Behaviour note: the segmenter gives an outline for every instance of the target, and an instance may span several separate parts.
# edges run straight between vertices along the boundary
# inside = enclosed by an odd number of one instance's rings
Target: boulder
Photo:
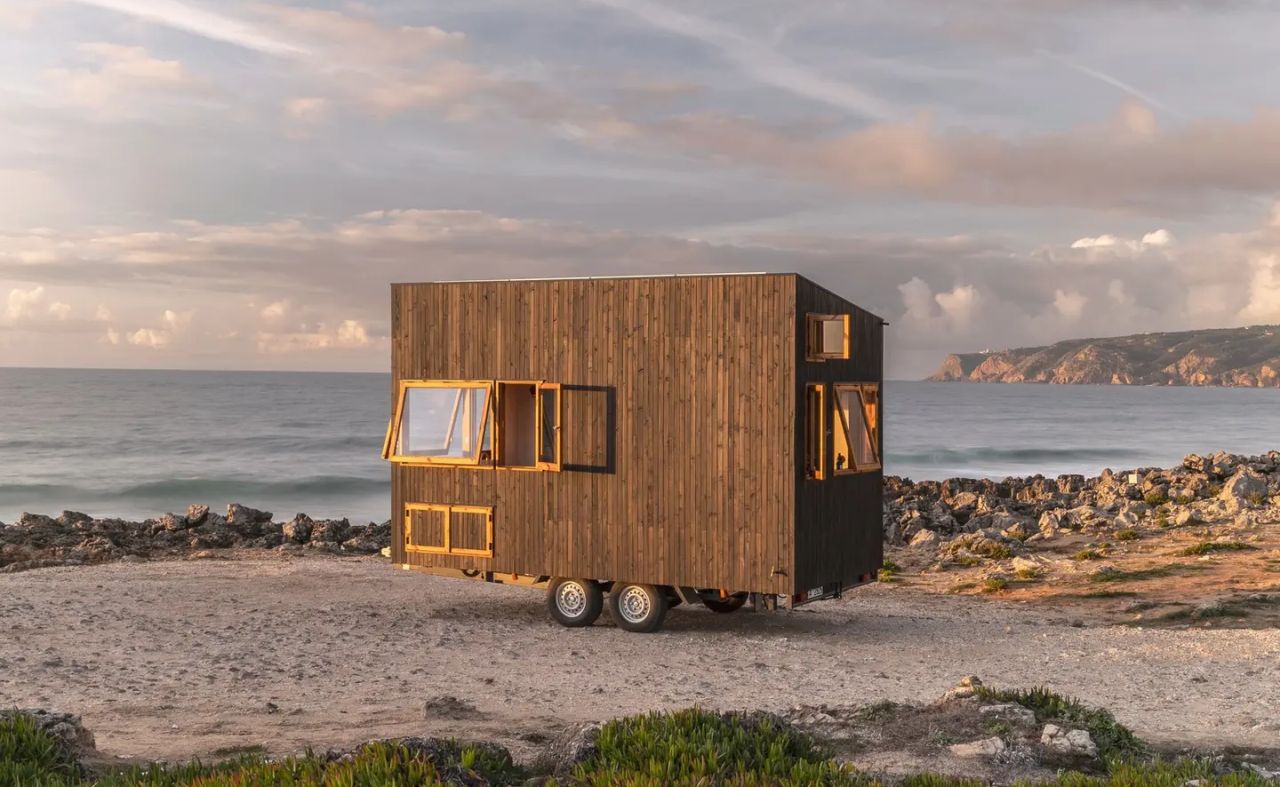
[[[198,525],[203,523],[209,514],[210,510],[208,505],[202,504],[192,504],[188,506],[186,518],[191,525]]]
[[[91,522],[93,518],[86,514],[79,512],[64,510],[57,519],[58,523],[64,526],[73,526],[85,524]]]
[[[262,534],[264,525],[270,525],[273,513],[254,509],[235,502],[228,505],[226,520],[226,525],[236,533],[249,538],[257,537]]]
[[[158,520],[158,529],[171,532],[186,529],[189,523],[186,517],[172,513],[164,513]]]
[[[300,544],[306,544],[311,538],[314,522],[306,513],[298,513],[289,521],[282,525],[282,536],[287,541]]]
[[[320,520],[312,522],[311,542],[316,542],[332,544],[339,544],[349,538],[350,528],[349,522],[346,518],[339,520]]]
[[[23,512],[15,524],[15,527],[30,529],[37,529],[57,527],[59,523],[52,518],[46,515]]]
[[[939,541],[938,533],[932,530],[922,529],[913,536],[910,541],[910,546],[916,547],[923,546],[935,546]]]
[[[1224,484],[1219,497],[1224,501],[1242,504],[1253,504],[1260,503],[1267,496],[1268,488],[1266,480],[1258,473],[1247,467],[1240,467]]]
[[[1085,730],[1063,728],[1053,724],[1046,724],[1042,731],[1041,738],[1041,744],[1053,751],[1061,753],[1092,758],[1096,758],[1098,753],[1097,747],[1089,733]]]

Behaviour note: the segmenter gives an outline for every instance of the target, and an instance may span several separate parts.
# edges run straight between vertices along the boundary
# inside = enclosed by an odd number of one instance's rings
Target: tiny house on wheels
[[[393,562],[406,569],[486,581],[545,587],[550,615],[565,626],[590,626],[607,603],[616,625],[635,632],[659,629],[669,607],[683,602],[731,613],[750,599],[754,608],[792,606],[831,596],[874,578],[882,560],[882,319],[796,274],[733,274],[395,284],[392,288],[392,414],[382,453],[392,463]]]

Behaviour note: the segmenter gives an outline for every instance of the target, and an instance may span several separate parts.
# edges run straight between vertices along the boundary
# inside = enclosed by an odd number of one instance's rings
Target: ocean
[[[389,470],[379,455],[388,414],[388,377],[382,374],[26,369],[0,368],[0,521],[12,522],[24,511],[55,514],[66,508],[96,515],[141,519],[202,502],[220,510],[231,501],[269,510],[282,518],[301,511],[316,517],[346,517],[361,523],[389,518]],[[886,471],[918,480],[965,476],[1002,478],[1009,475],[1081,473],[1176,464],[1186,453],[1222,450],[1254,454],[1280,447],[1280,390],[1090,386],[1038,386],[889,382],[884,390]]]

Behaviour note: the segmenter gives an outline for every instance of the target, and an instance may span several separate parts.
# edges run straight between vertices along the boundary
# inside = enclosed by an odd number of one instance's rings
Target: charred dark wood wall
[[[797,592],[835,581],[850,583],[883,565],[882,511],[882,471],[831,476],[821,479],[807,479],[802,462],[795,469],[796,498],[795,567]],[[883,383],[883,320],[805,279],[797,279],[796,340],[797,371],[793,395],[802,403],[807,383],[826,383],[826,417],[825,452],[829,469],[832,454],[833,400],[832,383]],[[805,322],[807,314],[850,314],[850,358],[840,360],[806,361]],[[880,407],[880,454],[882,458],[886,402],[882,385]],[[795,433],[794,455],[803,456],[803,428]]]
[[[395,562],[540,575],[558,575],[787,593],[794,590],[794,516],[815,506],[797,504],[797,339],[798,335],[795,275],[732,275],[722,276],[393,285],[392,293],[393,389],[401,379],[545,380],[563,383],[562,472],[399,465],[393,467],[393,513],[409,502],[494,506],[494,554],[491,559],[404,553],[401,532],[393,542]],[[835,498],[836,490],[868,487],[868,478],[832,481],[827,505],[851,523],[863,520]],[[805,528],[806,573],[848,561],[808,554],[823,543],[814,527]]]

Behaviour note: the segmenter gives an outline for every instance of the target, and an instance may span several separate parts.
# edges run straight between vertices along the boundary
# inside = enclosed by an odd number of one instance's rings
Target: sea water
[[[0,521],[12,522],[24,511],[55,514],[67,508],[99,516],[146,518],[201,502],[220,510],[230,501],[267,509],[284,519],[298,512],[363,522],[389,518],[389,468],[379,457],[390,405],[389,378],[385,374],[17,369],[0,369]],[[885,471],[919,480],[963,476],[1002,478],[1009,475],[1083,473],[1175,464],[1187,453],[1220,450],[1256,453],[1280,447],[1280,390],[888,382],[884,388]]]

